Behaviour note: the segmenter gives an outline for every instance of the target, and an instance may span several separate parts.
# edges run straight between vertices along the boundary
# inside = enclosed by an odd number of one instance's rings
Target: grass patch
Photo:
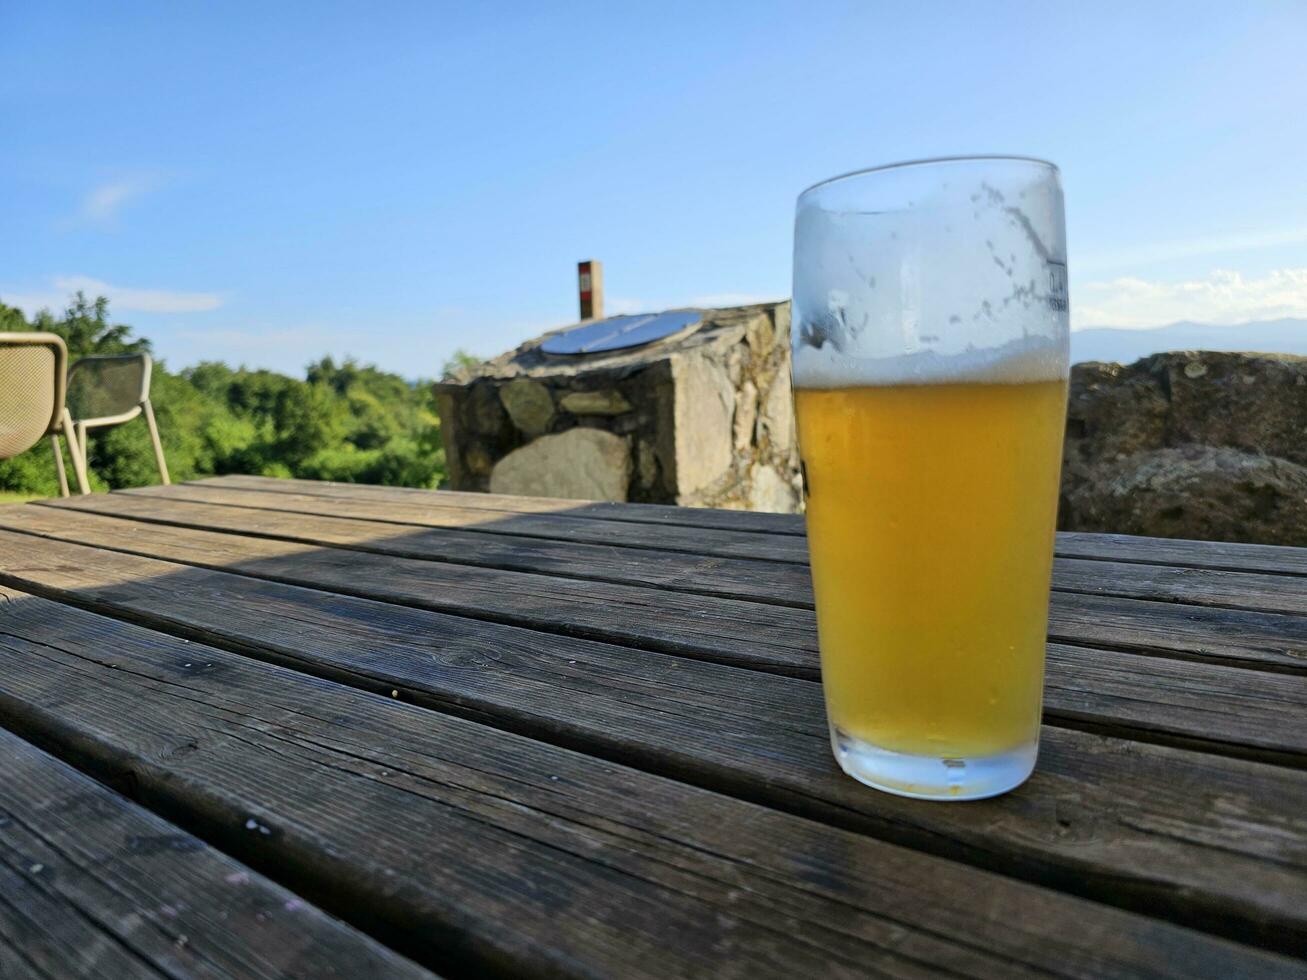
[[[44,495],[18,492],[0,491],[0,504],[21,503],[38,499],[44,499]]]

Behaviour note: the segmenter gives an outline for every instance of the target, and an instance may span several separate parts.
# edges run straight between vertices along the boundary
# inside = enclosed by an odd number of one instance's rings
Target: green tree
[[[442,378],[449,381],[458,382],[466,381],[474,368],[483,363],[482,359],[460,347],[445,361],[442,367]]]
[[[30,329],[54,332],[64,339],[71,359],[89,355],[108,355],[129,353],[150,352],[151,346],[148,340],[131,338],[132,328],[122,324],[111,324],[108,315],[108,300],[103,296],[89,302],[82,292],[77,291],[61,317],[57,318],[47,310],[37,312]]]
[[[151,394],[173,480],[225,473],[247,473],[427,487],[436,487],[443,474],[444,460],[432,388],[348,359],[340,364],[325,358],[309,365],[304,381],[266,370],[235,369],[218,362],[203,362],[176,375],[156,361]],[[89,301],[79,292],[59,317],[43,310],[29,321],[19,310],[0,304],[0,330],[44,329],[61,335],[73,356],[150,351],[149,340],[134,337],[129,326],[111,323],[105,298]],[[88,460],[94,490],[155,483],[158,478],[146,427],[136,423],[91,432]],[[52,495],[58,491],[47,443],[12,460],[0,461],[0,490]]]

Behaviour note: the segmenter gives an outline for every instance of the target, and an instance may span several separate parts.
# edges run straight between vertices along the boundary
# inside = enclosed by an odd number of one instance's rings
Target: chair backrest
[[[63,340],[55,334],[40,332],[0,332],[0,459],[16,456],[32,446],[48,433],[59,429],[64,405],[67,353]]]
[[[130,419],[139,412],[141,404],[148,398],[152,363],[149,354],[121,355],[84,357],[75,362],[69,371],[68,388],[68,407],[77,422],[106,423]]]

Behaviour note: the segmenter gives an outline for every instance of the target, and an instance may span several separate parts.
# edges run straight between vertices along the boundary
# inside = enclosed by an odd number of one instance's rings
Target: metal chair
[[[0,332],[0,458],[10,458],[25,451],[48,435],[52,444],[61,495],[70,496],[59,440],[61,432],[69,439],[69,449],[80,493],[89,493],[83,454],[78,451],[70,413],[65,405],[67,352],[63,340],[55,334],[40,332]]]
[[[83,357],[74,363],[68,376],[68,403],[75,421],[73,439],[81,456],[83,467],[87,462],[87,429],[123,424],[143,414],[149,430],[157,466],[164,486],[170,484],[167,465],[149,395],[153,359],[147,354],[120,355]]]

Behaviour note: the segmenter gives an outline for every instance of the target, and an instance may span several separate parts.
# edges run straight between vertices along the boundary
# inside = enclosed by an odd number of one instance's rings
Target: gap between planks
[[[38,504],[134,521],[235,535],[305,543],[318,546],[511,572],[546,573],[556,578],[630,585],[679,594],[699,595],[802,609],[812,609],[811,585],[806,567],[748,559],[694,558],[679,552],[632,551],[579,543],[501,535],[476,535],[463,529],[425,528],[404,536],[377,537],[374,530],[386,525],[353,518],[245,508],[186,499],[115,494]],[[1208,618],[1220,618],[1212,610],[1283,615],[1307,614],[1307,588],[1287,587],[1285,577],[1162,566],[1058,559],[1054,566],[1053,591],[1061,595],[1087,597],[1063,601],[1082,605],[1116,599],[1163,603],[1177,608],[1151,618],[1175,620],[1180,607],[1198,606]],[[1098,644],[1128,650],[1130,645],[1098,636]],[[1055,631],[1055,639],[1077,643],[1078,636]],[[1295,669],[1293,661],[1281,661],[1280,668]],[[1101,603],[1090,616],[1101,613]]]
[[[559,602],[543,607],[540,595],[529,596],[535,612],[524,619],[504,612],[524,600],[510,591],[502,597],[497,586],[451,597],[463,583],[412,577],[413,570],[430,573],[430,565],[392,557],[370,563],[346,559],[346,554],[192,530],[159,529],[154,534],[130,535],[130,545],[109,531],[122,524],[93,515],[26,510],[11,513],[9,527],[62,545],[70,566],[84,568],[87,581],[135,568],[137,579],[165,582],[183,568],[207,569],[220,582],[228,576],[362,599],[369,607],[378,603],[430,613],[433,631],[449,617],[487,625],[483,631],[493,637],[495,624],[620,645],[633,650],[779,673],[815,682],[818,678],[815,649],[774,649],[764,660],[760,641],[702,632],[703,626],[685,619],[685,628],[695,628],[695,644],[669,647],[659,639],[678,627],[677,615],[661,631],[648,629],[645,616],[633,616],[630,631],[598,629],[590,607]],[[1050,644],[1046,712],[1049,723],[1096,731],[1110,731],[1135,740],[1204,748],[1224,755],[1301,768],[1307,766],[1307,740],[1296,720],[1307,705],[1307,678],[1262,672],[1243,677],[1245,671],[1199,660],[1177,663],[1168,657],[1143,657],[1095,648]],[[0,555],[19,556],[12,540],[0,537]],[[599,622],[610,618],[615,607],[599,605]],[[15,583],[42,584],[20,572]],[[188,598],[174,590],[180,603]],[[815,636],[809,622],[806,637]]]
[[[805,537],[801,515],[778,514],[662,505],[606,503],[436,490],[232,475],[191,481],[183,485],[355,499],[390,499],[431,502],[447,496],[454,505],[512,514],[544,514],[632,523],[669,524],[713,530],[746,530]],[[1062,531],[1057,534],[1057,553],[1065,557],[1238,571],[1264,571],[1274,574],[1307,576],[1307,548],[1100,533]],[[1162,554],[1169,560],[1156,560]]]
[[[1214,860],[1207,846],[1229,847],[1216,816],[1194,808],[1213,793],[1244,813],[1243,827],[1263,819],[1271,841],[1287,833],[1247,791],[1256,784],[1258,798],[1286,803],[1300,796],[1307,812],[1307,782],[1300,773],[1049,728],[1037,776],[1040,810],[1029,812],[1031,797],[1014,794],[988,805],[957,808],[922,805],[874,794],[833,773],[821,726],[817,686],[760,674],[703,665],[681,669],[653,655],[628,661],[628,670],[613,672],[615,648],[562,639],[542,650],[542,633],[512,640],[523,631],[500,627],[498,639],[446,636],[459,621],[444,616],[445,630],[434,630],[434,620],[398,616],[401,607],[387,607],[385,633],[357,634],[363,622],[344,597],[292,588],[306,600],[332,599],[329,622],[307,606],[293,611],[254,604],[244,638],[234,630],[233,595],[193,577],[179,591],[210,608],[209,626],[189,626],[98,598],[96,590],[27,589],[77,605],[162,628],[166,632],[406,700],[767,805],[1102,900],[1247,939],[1250,907],[1280,900],[1265,865]],[[1302,941],[1307,925],[1263,910],[1255,933],[1261,942]],[[1125,849],[1117,855],[1084,845],[1105,834]],[[502,673],[517,660],[534,670]],[[75,569],[62,557],[51,567]]]
[[[17,597],[6,649],[24,669],[1,675],[11,719],[40,731],[110,779],[129,775],[141,797],[186,817],[216,842],[333,898],[346,915],[457,951],[463,972],[663,976],[684,971],[737,975],[861,975],[869,969],[907,975],[1035,973],[1291,976],[1298,966],[1276,957],[841,831],[451,717],[438,717],[310,677],[86,613],[53,619],[44,600]],[[56,696],[70,710],[52,717],[46,707]]]
[[[636,646],[796,676],[815,677],[817,670],[815,630],[812,611],[715,596],[695,601],[679,591],[555,576],[552,566],[536,572],[476,566],[459,575],[454,564],[379,550],[340,549],[331,543],[240,533],[238,528],[207,529],[187,524],[144,521],[135,515],[139,500],[128,497],[72,506],[11,508],[0,512],[0,526],[130,554],[139,554],[408,604],[428,605],[459,615]],[[1058,593],[1053,596],[1049,630],[1050,640],[1083,648],[1298,675],[1307,670],[1307,617],[1176,605],[1146,600]],[[378,596],[376,589],[391,581],[397,584],[388,595]],[[325,568],[329,584],[312,577]]]

